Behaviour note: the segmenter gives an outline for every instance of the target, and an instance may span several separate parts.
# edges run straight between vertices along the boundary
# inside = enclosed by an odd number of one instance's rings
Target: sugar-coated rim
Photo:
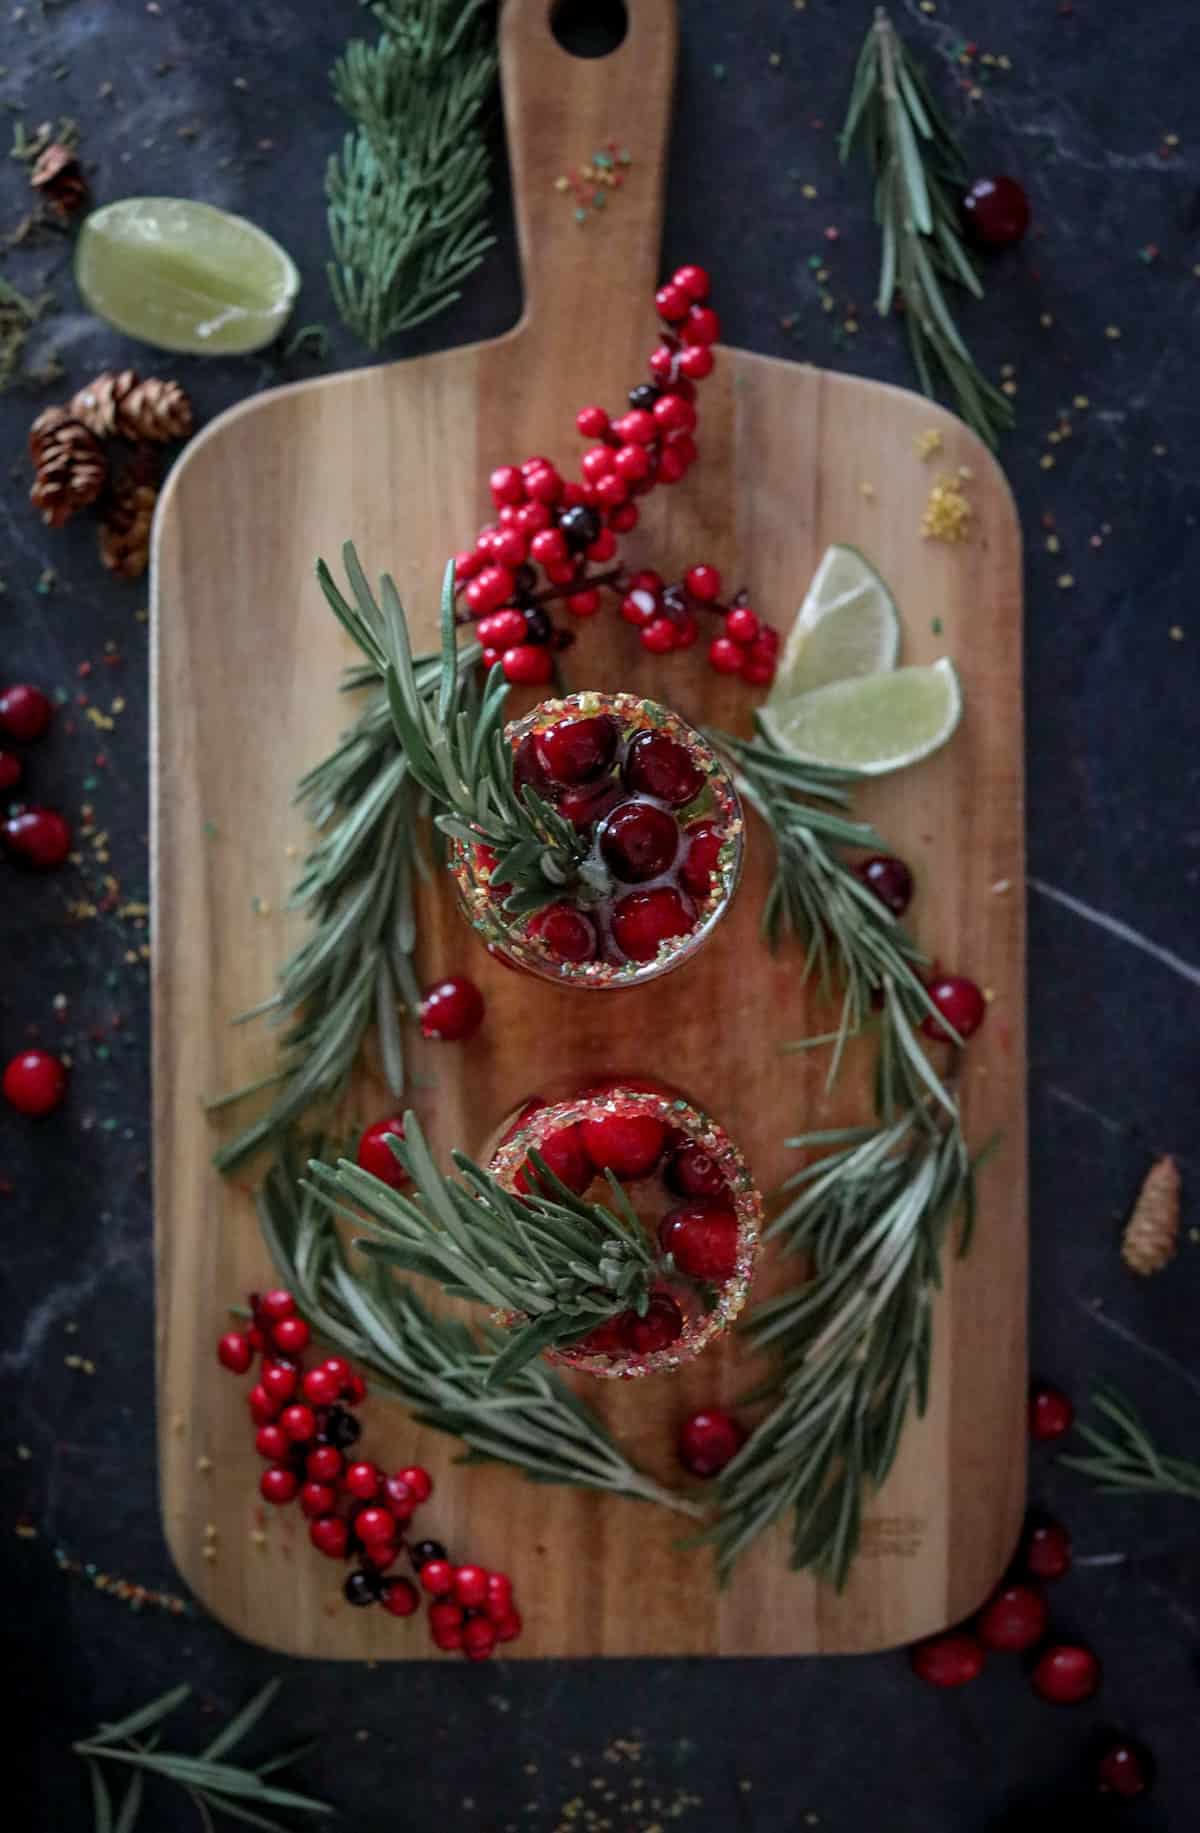
[[[539,1149],[547,1137],[581,1121],[603,1115],[633,1116],[650,1113],[703,1147],[716,1162],[729,1189],[738,1223],[738,1243],[734,1274],[718,1291],[713,1309],[688,1322],[677,1342],[649,1354],[614,1357],[563,1350],[544,1351],[546,1359],[602,1379],[634,1379],[678,1368],[691,1361],[728,1328],[744,1306],[753,1276],[761,1239],[763,1204],[743,1155],[719,1124],[680,1096],[619,1087],[580,1094],[535,1110],[516,1132],[494,1152],[488,1168],[504,1188],[513,1191],[516,1176],[531,1149]]]

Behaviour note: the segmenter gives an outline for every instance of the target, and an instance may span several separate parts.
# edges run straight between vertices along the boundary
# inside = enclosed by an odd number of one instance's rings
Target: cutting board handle
[[[500,27],[502,85],[525,296],[522,331],[552,314],[557,322],[571,325],[577,339],[604,338],[605,323],[628,318],[628,306],[614,310],[613,293],[649,300],[657,283],[666,149],[676,58],[676,0],[625,0],[626,36],[615,50],[601,57],[574,56],[557,42],[551,22],[561,0],[505,0]],[[630,164],[616,167],[621,187],[588,186],[588,196],[604,191],[605,205],[577,222],[575,195],[557,188],[555,180],[586,165],[611,142],[630,153]]]

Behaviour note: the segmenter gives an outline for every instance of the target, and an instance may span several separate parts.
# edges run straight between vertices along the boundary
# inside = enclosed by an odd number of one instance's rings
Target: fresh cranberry
[[[510,1611],[495,1625],[497,1642],[507,1642],[517,1639],[521,1634],[523,1625],[521,1615],[515,1609]]]
[[[424,1467],[411,1466],[402,1468],[396,1475],[404,1483],[418,1504],[422,1504],[429,1500],[433,1491],[433,1481]]]
[[[579,1123],[582,1145],[595,1169],[600,1172],[610,1170],[620,1181],[634,1181],[651,1175],[661,1159],[667,1135],[663,1122],[649,1114],[606,1114],[585,1119]]]
[[[754,643],[760,633],[760,622],[753,610],[745,606],[738,606],[729,611],[724,622],[724,635],[740,646],[747,647]]]
[[[272,1465],[263,1472],[259,1482],[260,1493],[267,1502],[280,1506],[290,1503],[296,1496],[300,1487],[298,1479],[292,1470],[286,1466]]]
[[[583,1194],[595,1177],[595,1168],[585,1149],[579,1125],[572,1125],[552,1131],[537,1149],[548,1168],[560,1181],[577,1194]],[[515,1174],[514,1186],[522,1195],[535,1187],[535,1180],[530,1176],[531,1168],[528,1163]]]
[[[504,465],[491,472],[489,482],[492,498],[497,507],[508,504],[520,504],[525,498],[525,489],[521,472],[515,465]]]
[[[286,1406],[279,1417],[279,1422],[283,1429],[293,1441],[303,1444],[312,1440],[316,1433],[316,1419],[312,1408],[302,1403]]]
[[[910,870],[902,860],[890,856],[876,855],[863,862],[856,868],[858,876],[888,910],[898,917],[909,907],[913,893],[913,882]]]
[[[556,959],[576,964],[587,963],[595,958],[598,946],[597,933],[591,919],[571,903],[561,902],[544,908],[527,921],[527,932],[542,942],[548,953]]]
[[[595,615],[600,607],[600,595],[598,591],[590,588],[571,594],[565,600],[567,610],[572,616],[585,618]]]
[[[317,1406],[331,1405],[340,1397],[342,1385],[340,1380],[322,1366],[308,1371],[303,1377],[302,1390],[306,1400]]]
[[[533,645],[525,643],[509,649],[501,656],[501,666],[507,680],[514,684],[544,685],[552,679],[554,666],[552,656],[548,647],[544,645]]]
[[[708,657],[710,665],[717,673],[731,675],[740,673],[744,665],[745,657],[741,646],[730,637],[723,635],[712,640],[709,648]]]
[[[296,1392],[300,1377],[298,1368],[293,1362],[277,1361],[264,1362],[260,1382],[273,1399],[282,1405],[291,1401]]]
[[[1022,1542],[1019,1558],[1020,1567],[1031,1576],[1044,1580],[1054,1580],[1064,1575],[1070,1569],[1072,1557],[1071,1539],[1067,1531],[1058,1521],[1043,1519],[1028,1523]]]
[[[67,1070],[59,1058],[42,1049],[30,1049],[15,1056],[5,1068],[1,1086],[5,1098],[14,1109],[28,1117],[44,1117],[59,1107],[65,1097],[68,1079]]]
[[[513,752],[513,783],[518,795],[527,786],[544,799],[553,793],[549,775],[544,765],[533,734],[526,734]]]
[[[219,1340],[217,1348],[218,1359],[222,1366],[234,1373],[241,1374],[246,1372],[252,1364],[254,1352],[247,1336],[242,1331],[225,1333]]]
[[[558,812],[578,827],[586,827],[603,818],[625,798],[623,789],[615,778],[603,778],[595,782],[566,788],[557,801]]]
[[[270,1290],[258,1297],[254,1304],[255,1316],[268,1319],[273,1323],[294,1315],[296,1311],[296,1304],[292,1293],[283,1287]]]
[[[649,653],[659,655],[671,653],[678,647],[678,629],[673,619],[665,615],[656,616],[640,630],[639,644]]]
[[[335,1516],[328,1516],[311,1521],[309,1531],[310,1541],[317,1550],[331,1558],[344,1558],[349,1544],[349,1530],[346,1522]]]
[[[694,800],[704,786],[704,774],[685,747],[665,734],[645,731],[635,737],[629,747],[623,769],[624,780],[629,790],[651,796],[673,807],[681,807]]]
[[[418,1610],[420,1601],[417,1589],[407,1578],[397,1577],[387,1581],[383,1586],[381,1592],[381,1601],[388,1612],[397,1617],[407,1617],[412,1615]]]
[[[430,1041],[464,1041],[475,1035],[483,1020],[485,1008],[482,994],[471,980],[463,976],[452,976],[431,986],[423,996],[420,1008],[421,1034]]]
[[[22,760],[15,753],[0,749],[0,794],[9,791],[20,782],[23,772]]]
[[[371,1500],[378,1494],[382,1475],[373,1463],[361,1459],[348,1466],[342,1479],[343,1485],[350,1494],[361,1500]]]
[[[309,1344],[311,1337],[311,1332],[307,1322],[298,1316],[283,1319],[273,1328],[272,1335],[275,1346],[281,1353],[291,1356],[301,1353]]]
[[[689,1278],[720,1284],[731,1278],[735,1270],[738,1240],[738,1224],[735,1212],[717,1199],[697,1199],[668,1213],[659,1225],[658,1238],[662,1249],[672,1255],[679,1270]]]
[[[437,1647],[445,1651],[461,1648],[463,1636],[464,1610],[456,1603],[444,1600],[433,1603],[429,1609],[428,1616],[431,1637]]]
[[[671,887],[661,886],[648,891],[632,893],[617,903],[612,918],[612,933],[617,946],[627,958],[640,962],[653,962],[664,942],[688,933],[694,925],[695,917],[694,909],[679,891]]]
[[[365,1544],[376,1542],[387,1542],[394,1538],[396,1523],[389,1510],[379,1506],[369,1505],[358,1510],[353,1519],[354,1530],[357,1538]]]
[[[702,345],[688,345],[679,352],[678,365],[681,376],[695,382],[706,377],[712,372],[715,360],[711,347]]]
[[[1000,1588],[986,1604],[976,1620],[975,1631],[980,1641],[989,1649],[1024,1653],[1042,1639],[1049,1621],[1049,1608],[1043,1593],[1035,1586],[1017,1583]]]
[[[271,1423],[279,1417],[280,1405],[270,1395],[261,1382],[255,1384],[247,1396],[247,1406],[256,1427]]]
[[[686,264],[675,271],[672,277],[672,285],[682,290],[691,301],[700,302],[708,297],[711,284],[710,277],[706,269],[696,264]]]
[[[642,883],[662,876],[673,864],[679,849],[679,828],[673,816],[652,802],[626,802],[606,818],[600,830],[600,850],[607,865],[615,877],[626,883]]]
[[[936,1010],[960,1039],[967,1039],[979,1029],[986,1013],[986,1003],[980,988],[968,978],[956,975],[943,975],[931,982],[927,989],[931,1001]],[[953,1041],[945,1026],[930,1014],[922,1020],[922,1032],[936,1041]]]
[[[469,609],[478,617],[498,609],[511,598],[515,583],[513,572],[507,566],[491,563],[482,567],[466,586],[464,595]]]
[[[637,628],[646,628],[659,617],[660,604],[656,593],[647,588],[634,585],[621,601],[620,612],[622,619]]]
[[[956,1631],[933,1637],[914,1645],[910,1652],[910,1661],[913,1671],[926,1683],[939,1688],[956,1687],[974,1681],[982,1671],[986,1659],[984,1648],[974,1636],[962,1631]]]
[[[677,1448],[681,1464],[698,1478],[709,1478],[719,1473],[732,1459],[745,1441],[746,1431],[730,1413],[718,1408],[706,1408],[692,1415],[682,1423],[678,1435]]]
[[[699,900],[707,896],[711,888],[712,874],[716,867],[724,839],[723,830],[710,820],[693,823],[686,831],[688,850],[679,871],[680,881],[688,892]]]
[[[453,1590],[456,1570],[447,1558],[427,1560],[420,1566],[419,1575],[422,1588],[433,1597],[448,1596]]]
[[[1075,1416],[1075,1410],[1069,1398],[1060,1391],[1046,1384],[1039,1384],[1032,1389],[1029,1397],[1028,1426],[1030,1437],[1038,1442],[1050,1442],[1063,1436],[1071,1429]]]
[[[465,1622],[462,1632],[462,1646],[467,1660],[480,1661],[490,1658],[497,1640],[496,1626],[485,1616],[473,1616]]]
[[[53,715],[53,704],[40,689],[26,684],[17,684],[0,693],[0,734],[15,742],[30,743],[40,738],[47,731]]]
[[[713,565],[702,563],[689,568],[685,575],[684,583],[689,593],[695,598],[706,603],[719,600],[722,585],[720,573]]]
[[[258,1427],[255,1438],[255,1448],[259,1455],[274,1463],[286,1462],[290,1454],[291,1442],[287,1435],[277,1423],[269,1423]]]
[[[1109,1793],[1126,1798],[1135,1797],[1145,1792],[1151,1785],[1154,1769],[1153,1760],[1146,1747],[1123,1736],[1110,1742],[1098,1758],[1096,1769],[1097,1785],[1101,1793]]]
[[[335,1507],[337,1499],[337,1492],[333,1485],[310,1480],[304,1483],[299,1492],[301,1509],[305,1516],[311,1519],[327,1516]],[[274,1431],[278,1428],[267,1427],[264,1431]]]
[[[987,247],[1002,247],[1014,244],[1022,239],[1028,227],[1030,210],[1028,198],[1022,186],[1010,176],[982,177],[972,184],[962,199],[962,210],[969,233],[976,244]]]
[[[10,816],[0,828],[0,835],[9,854],[16,860],[40,870],[49,870],[61,865],[68,857],[71,847],[71,828],[65,818],[56,811],[43,807],[28,807]]]
[[[306,1475],[313,1480],[323,1482],[334,1482],[340,1477],[344,1462],[342,1454],[336,1447],[329,1445],[321,1445],[308,1452],[306,1459]]]
[[[486,1577],[486,1589],[485,1608],[492,1621],[499,1621],[512,1609],[513,1601],[511,1580],[504,1572],[489,1572]]]
[[[583,437],[594,439],[602,439],[609,426],[609,416],[603,408],[597,405],[587,405],[579,410],[576,415],[576,428]]]
[[[727,1184],[715,1160],[704,1148],[694,1141],[686,1141],[672,1156],[666,1165],[665,1180],[669,1188],[681,1195],[693,1198],[711,1198],[728,1196]]]
[[[1101,1667],[1097,1657],[1085,1646],[1065,1644],[1052,1644],[1044,1650],[1034,1667],[1031,1678],[1033,1689],[1041,1697],[1054,1703],[1077,1704],[1093,1696],[1100,1684]]]
[[[685,318],[690,310],[691,301],[687,292],[670,281],[655,293],[655,305],[660,317],[668,323],[675,323]]]
[[[682,326],[680,334],[685,345],[698,346],[708,346],[718,341],[720,334],[720,323],[718,315],[712,308],[704,306],[693,306]]]
[[[404,1138],[403,1118],[396,1114],[379,1120],[364,1130],[359,1141],[356,1156],[358,1166],[392,1188],[400,1188],[408,1182],[407,1172],[386,1143],[388,1135]]]
[[[522,613],[514,608],[505,608],[481,619],[477,627],[476,634],[480,642],[503,652],[522,642],[526,632],[526,623]]]
[[[626,1314],[623,1332],[625,1347],[636,1355],[648,1355],[666,1348],[679,1339],[684,1329],[684,1318],[677,1301],[667,1292],[656,1292],[651,1295],[645,1316],[638,1316],[635,1311]]]
[[[603,1321],[574,1343],[571,1347],[575,1351],[590,1355],[617,1356],[625,1346],[624,1332],[627,1314],[618,1314]]]
[[[454,1585],[454,1595],[459,1603],[466,1607],[471,1608],[483,1605],[487,1597],[488,1577],[487,1570],[477,1565],[465,1564],[456,1569]]]

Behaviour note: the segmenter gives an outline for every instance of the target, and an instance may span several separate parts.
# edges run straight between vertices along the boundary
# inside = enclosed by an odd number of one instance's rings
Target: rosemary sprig
[[[332,1813],[327,1803],[269,1784],[265,1778],[303,1754],[300,1750],[248,1769],[227,1761],[228,1756],[247,1735],[272,1703],[281,1683],[273,1679],[224,1726],[197,1757],[160,1750],[158,1726],[190,1696],[190,1686],[179,1685],[117,1723],[102,1723],[90,1738],[75,1743],[72,1750],[88,1764],[96,1833],[132,1833],[140,1815],[145,1775],[156,1775],[179,1784],[195,1805],[202,1826],[212,1831],[212,1810],[273,1833],[288,1833],[282,1822],[263,1813],[262,1808],[275,1807],[309,1815]],[[101,1764],[112,1762],[133,1769],[128,1788],[117,1811]]]
[[[923,392],[935,397],[937,375],[949,386],[963,419],[993,448],[1014,422],[1010,400],[980,372],[954,321],[942,282],[960,286],[979,299],[984,289],[963,240],[957,201],[963,186],[964,162],[951,128],[934,101],[921,68],[912,60],[884,8],[878,8],[861,50],[839,145],[843,164],[857,143],[865,149],[875,177],[875,213],[883,241],[876,309],[886,316],[900,293],[912,356]]]
[[[393,1189],[346,1158],[333,1167],[316,1159],[310,1167],[311,1186],[337,1215],[370,1228],[354,1245],[378,1262],[434,1279],[451,1296],[469,1299],[526,1320],[515,1325],[484,1379],[495,1387],[545,1349],[574,1342],[602,1322],[631,1307],[644,1316],[658,1263],[648,1248],[646,1234],[619,1183],[609,1174],[612,1206],[588,1202],[557,1180],[536,1151],[529,1155],[541,1187],[518,1198],[461,1152],[451,1154],[460,1176],[448,1179],[437,1167],[415,1113],[404,1115],[404,1137],[391,1139],[392,1150],[412,1181],[415,1198]]]
[[[1129,1401],[1109,1386],[1095,1389],[1091,1398],[1096,1409],[1115,1429],[1108,1434],[1096,1427],[1080,1423],[1075,1429],[1096,1454],[1091,1456],[1062,1456],[1058,1461],[1092,1478],[1101,1493],[1113,1494],[1134,1493],[1177,1494],[1200,1502],[1200,1463],[1160,1453],[1146,1426]]]
[[[331,290],[342,318],[371,348],[439,313],[459,297],[462,283],[479,265],[494,239],[487,231],[486,213],[491,189],[483,117],[496,75],[494,36],[483,0],[379,0],[370,8],[383,33],[376,43],[352,40],[333,70],[334,95],[355,125],[325,174],[333,257],[328,267]]]
[[[462,1439],[468,1449],[467,1462],[499,1461],[520,1468],[534,1482],[567,1484],[654,1503],[694,1517],[702,1511],[685,1497],[662,1486],[627,1460],[596,1414],[544,1362],[531,1360],[497,1384],[490,1376],[507,1334],[488,1327],[476,1333],[460,1320],[433,1317],[411,1288],[376,1259],[362,1273],[351,1269],[326,1203],[301,1183],[303,1155],[299,1142],[284,1141],[258,1195],[259,1224],[275,1265],[312,1326],[373,1372],[375,1386],[408,1402],[419,1422]],[[314,1154],[326,1158],[322,1142],[317,1140]]]

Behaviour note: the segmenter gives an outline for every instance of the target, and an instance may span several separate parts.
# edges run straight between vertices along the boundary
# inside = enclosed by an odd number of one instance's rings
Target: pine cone
[[[124,401],[140,381],[135,370],[128,369],[121,372],[103,372],[75,394],[70,403],[70,412],[87,426],[99,438],[112,438],[121,431],[121,418]]]
[[[50,407],[37,416],[30,431],[29,446],[36,475],[29,497],[49,526],[61,526],[79,509],[91,503],[101,494],[107,474],[107,462],[98,440],[88,426],[62,407]]]
[[[72,149],[59,142],[51,142],[39,156],[30,175],[30,183],[62,218],[70,218],[87,203],[88,189],[78,157]]]
[[[128,439],[148,440],[158,443],[186,439],[193,429],[193,411],[189,397],[178,382],[151,377],[134,383],[120,401],[118,425],[120,433]]]
[[[148,566],[151,524],[159,491],[157,483],[148,482],[145,469],[136,461],[117,478],[106,507],[99,534],[99,553],[105,568],[123,578],[132,580],[140,577]]]
[[[1173,1158],[1166,1156],[1156,1161],[1146,1177],[1122,1237],[1122,1258],[1130,1269],[1142,1276],[1149,1276],[1163,1269],[1174,1257],[1179,1229],[1181,1182],[1180,1174]]]

